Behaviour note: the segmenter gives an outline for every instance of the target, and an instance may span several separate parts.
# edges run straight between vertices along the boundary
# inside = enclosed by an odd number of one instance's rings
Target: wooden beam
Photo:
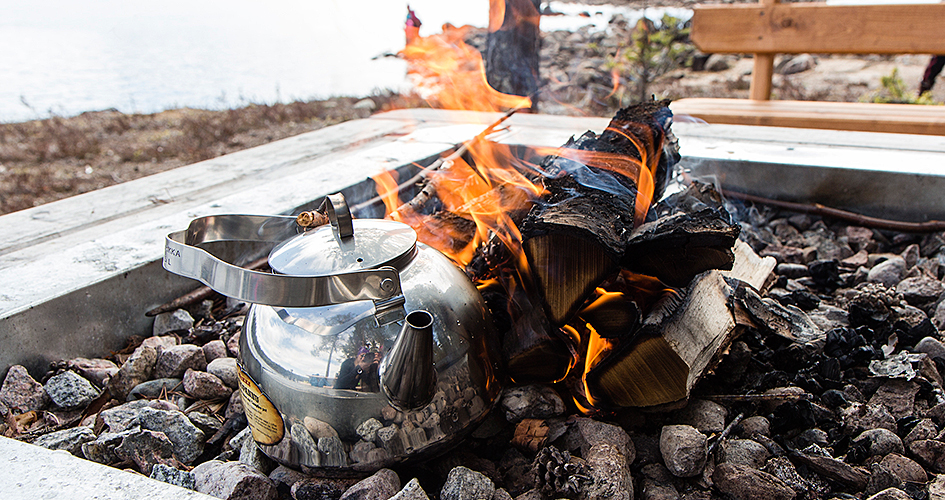
[[[763,101],[740,99],[706,98],[689,98],[675,101],[670,106],[675,114],[687,114],[710,123],[859,131],[932,135],[945,135],[945,106],[933,106],[898,104],[854,103],[803,101]]]
[[[772,88],[772,81],[774,70],[774,62],[775,54],[770,52],[754,52],[753,68],[749,91],[749,98],[753,100],[758,100],[765,101],[770,99]],[[759,4],[765,8],[770,8],[779,3],[779,0],[761,0]]]
[[[691,36],[692,40],[701,51],[708,53],[824,53],[874,54],[945,54],[945,38],[934,36],[945,22],[945,4],[828,6],[823,3],[790,3],[769,5],[752,4],[698,5],[694,7]]]

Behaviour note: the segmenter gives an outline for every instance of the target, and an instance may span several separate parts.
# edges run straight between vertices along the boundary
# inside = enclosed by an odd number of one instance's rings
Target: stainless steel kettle
[[[285,465],[324,472],[370,471],[409,459],[431,457],[459,440],[487,415],[500,391],[490,347],[495,338],[494,324],[477,289],[451,261],[438,251],[417,241],[416,231],[404,224],[390,220],[352,219],[342,195],[328,195],[326,203],[331,224],[304,232],[293,217],[228,215],[194,219],[187,230],[167,235],[164,267],[174,273],[199,280],[223,294],[252,303],[243,325],[239,355],[241,396],[254,439],[267,455]],[[273,273],[254,272],[225,262],[197,246],[211,241],[281,241],[268,256]]]

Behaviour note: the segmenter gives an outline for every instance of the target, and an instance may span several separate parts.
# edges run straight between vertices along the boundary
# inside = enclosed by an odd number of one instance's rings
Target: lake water
[[[125,112],[149,113],[177,107],[224,108],[254,103],[269,103],[343,95],[364,96],[377,89],[400,89],[405,83],[405,66],[402,60],[374,56],[398,51],[404,44],[403,24],[408,2],[396,0],[277,0],[266,2],[243,0],[163,0],[156,2],[117,0],[76,1],[72,0],[0,0],[0,123],[57,115],[68,116],[91,110],[115,108]],[[422,23],[421,36],[438,32],[442,23],[487,25],[488,0],[410,0]],[[584,6],[551,2],[552,7],[571,15],[542,18],[542,30],[573,29],[585,23],[604,29],[612,13],[619,12],[631,17],[635,14],[613,6]],[[590,18],[577,15],[584,10],[591,13]]]

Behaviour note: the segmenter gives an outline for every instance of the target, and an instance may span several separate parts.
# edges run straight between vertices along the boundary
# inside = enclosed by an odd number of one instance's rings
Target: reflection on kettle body
[[[347,389],[352,390],[359,389],[365,392],[379,392],[379,378],[378,369],[381,358],[381,353],[364,344],[358,350],[357,356],[346,359],[341,365],[334,385],[334,389]]]

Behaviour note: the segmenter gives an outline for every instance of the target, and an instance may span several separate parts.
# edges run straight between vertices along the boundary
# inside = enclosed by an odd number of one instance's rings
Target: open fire
[[[571,378],[576,403],[588,412],[620,404],[596,397],[586,378],[622,342],[628,342],[648,315],[658,308],[671,308],[682,292],[661,282],[658,278],[636,272],[626,253],[630,237],[652,214],[653,200],[661,197],[678,154],[666,102],[653,102],[622,110],[599,136],[591,132],[559,148],[536,148],[523,160],[508,146],[488,141],[484,133],[462,145],[461,150],[425,170],[422,190],[413,199],[400,199],[403,188],[393,173],[375,176],[378,191],[386,204],[386,217],[406,223],[416,230],[421,241],[445,253],[476,282],[506,333],[501,343],[510,378],[517,382],[554,382]],[[456,81],[456,69],[466,67],[459,87],[429,85],[431,101],[461,106],[468,101],[473,109],[489,109],[517,102],[518,97],[499,94],[486,83],[480,60],[477,69],[455,59],[468,56],[461,39],[463,30],[448,27],[442,36],[412,39],[405,52],[418,74],[438,76],[429,81]],[[685,279],[672,285],[685,286],[698,273],[714,266],[695,266]],[[438,72],[443,68],[451,68],[448,80]],[[719,267],[731,266],[731,259],[723,259]],[[728,255],[737,230],[728,241]]]

